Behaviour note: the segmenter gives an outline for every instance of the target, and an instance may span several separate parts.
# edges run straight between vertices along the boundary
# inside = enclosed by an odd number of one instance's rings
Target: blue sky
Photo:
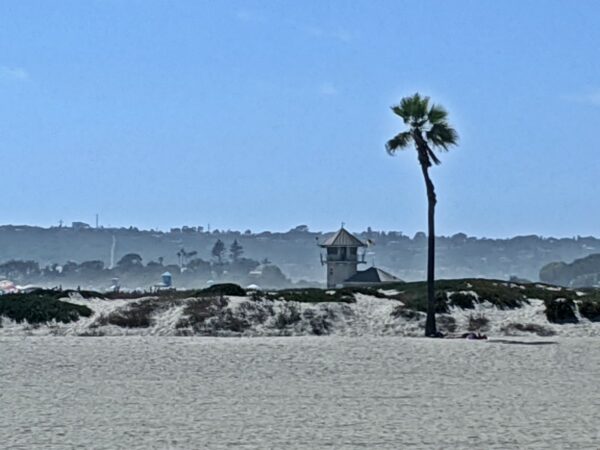
[[[59,220],[92,222],[97,212],[103,225],[169,228],[186,224],[225,229],[286,230],[302,223],[313,229],[331,230],[344,221],[350,229],[395,229],[410,234],[426,228],[426,203],[423,183],[414,150],[388,157],[383,144],[403,127],[388,107],[417,90],[446,106],[462,140],[431,173],[438,191],[437,229],[440,234],[466,233],[479,236],[498,237],[522,234],[565,236],[600,234],[598,126],[600,119],[600,8],[598,2],[532,1],[305,1],[51,1],[6,0],[0,3],[0,223],[57,224]]]

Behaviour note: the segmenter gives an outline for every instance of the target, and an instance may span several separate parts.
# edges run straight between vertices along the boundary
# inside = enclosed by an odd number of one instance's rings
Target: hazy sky
[[[600,151],[597,134],[600,124],[600,3],[592,1],[245,1],[51,1],[4,0],[0,4],[0,223],[57,224],[59,220],[93,222],[97,212],[103,225],[134,225],[145,228],[211,224],[212,228],[287,230],[298,224],[329,231],[344,221],[350,229],[396,229],[410,234],[426,228],[426,196],[414,149],[390,158],[383,144],[403,127],[388,107],[416,90],[445,105],[461,137],[460,146],[442,156],[443,164],[431,171],[438,190],[437,228],[440,234],[466,233],[481,236],[540,234],[548,236],[600,235]]]

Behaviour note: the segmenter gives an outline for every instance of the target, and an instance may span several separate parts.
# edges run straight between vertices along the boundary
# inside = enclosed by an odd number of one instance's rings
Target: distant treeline
[[[78,263],[72,260],[62,264],[54,263],[42,266],[35,260],[10,260],[0,264],[0,278],[5,278],[22,285],[31,284],[48,287],[63,287],[106,290],[113,286],[119,286],[131,289],[138,288],[147,289],[159,284],[163,273],[168,272],[173,276],[174,286],[181,288],[196,288],[221,281],[236,282],[243,285],[255,284],[263,288],[279,288],[293,285],[278,267],[265,258],[261,261],[243,257],[244,249],[235,239],[228,249],[221,240],[217,239],[212,248],[210,261],[199,258],[196,251],[186,251],[183,247],[177,252],[178,264],[166,264],[162,257],[145,263],[140,253],[128,253],[122,256],[113,267],[107,267],[103,260],[91,260]]]
[[[226,245],[226,254],[235,239],[243,248],[243,257],[259,262],[267,258],[293,281],[304,280],[323,282],[326,273],[320,263],[318,242],[322,242],[329,233],[315,232],[303,224],[286,232],[262,232],[222,230],[208,230],[201,227],[175,228],[167,232],[132,228],[91,228],[88,224],[76,223],[72,226],[47,228],[8,225],[0,227],[0,261],[19,260],[37,261],[41,267],[67,261],[102,261],[105,267],[116,267],[116,263],[125,255],[131,253],[139,254],[146,261],[162,262],[163,266],[182,265],[180,253],[183,247],[189,252],[197,252],[190,260],[197,258],[212,264],[216,262],[212,252],[216,241],[220,240]],[[512,276],[538,281],[540,268],[553,261],[570,261],[600,252],[600,240],[594,237],[546,238],[534,235],[500,239],[476,238],[460,233],[451,236],[439,236],[436,243],[437,278],[482,277],[486,278],[507,279]],[[410,237],[399,231],[377,231],[369,228],[356,234],[364,240],[370,239],[375,244],[366,250],[366,261],[384,269],[407,281],[424,279],[426,262],[426,235],[420,232]]]

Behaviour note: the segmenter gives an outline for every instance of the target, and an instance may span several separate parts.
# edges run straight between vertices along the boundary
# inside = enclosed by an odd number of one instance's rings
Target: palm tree
[[[390,155],[394,155],[398,150],[403,150],[411,144],[415,146],[426,186],[428,205],[428,248],[427,271],[427,315],[425,331],[425,336],[433,336],[437,335],[435,316],[435,290],[434,286],[435,274],[435,230],[434,223],[435,207],[437,200],[434,186],[429,175],[429,168],[434,164],[438,166],[441,162],[433,150],[447,151],[450,145],[456,145],[458,138],[457,132],[447,123],[447,111],[439,105],[430,104],[429,97],[423,97],[417,93],[412,96],[402,98],[400,104],[390,108],[394,113],[402,119],[408,130],[400,132],[386,143],[386,149]]]

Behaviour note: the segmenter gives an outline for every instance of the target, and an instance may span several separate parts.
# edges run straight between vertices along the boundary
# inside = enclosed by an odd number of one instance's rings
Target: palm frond
[[[403,108],[401,104],[400,105],[392,106],[391,108],[394,113],[399,116],[403,119],[404,123],[409,123],[410,119],[409,111],[407,109]]]
[[[404,111],[408,118],[411,118],[414,114],[414,101],[413,97],[403,97],[400,103],[400,108]]]
[[[452,145],[456,145],[458,141],[458,134],[447,122],[448,113],[441,105],[431,104],[429,97],[416,94],[402,98],[399,104],[391,107],[392,111],[401,118],[407,126],[408,130],[400,133],[386,143],[386,151],[392,156],[398,150],[406,148],[409,144],[414,143],[417,148],[420,163],[428,167],[442,163],[433,150],[447,150]]]
[[[429,108],[429,97],[426,96],[422,97],[417,93],[412,97],[413,107],[413,112],[412,117],[413,115],[414,122],[419,123],[427,120],[427,116]]]
[[[429,97],[423,97],[417,93],[412,96],[404,97],[398,105],[391,107],[392,111],[403,119],[404,123],[409,124],[414,127],[421,127],[428,121],[429,103]]]
[[[458,140],[458,136],[457,132],[444,121],[437,123],[433,124],[431,128],[426,134],[427,140],[433,144],[434,146],[443,148],[444,150],[448,150],[449,145],[456,145]]]
[[[393,138],[389,140],[386,144],[386,149],[389,154],[392,155],[398,150],[401,150],[407,147],[413,139],[411,134],[409,131],[405,131],[398,134]]]
[[[428,120],[432,125],[438,123],[445,122],[448,114],[446,110],[440,105],[433,104],[428,112],[427,117],[428,115]]]

